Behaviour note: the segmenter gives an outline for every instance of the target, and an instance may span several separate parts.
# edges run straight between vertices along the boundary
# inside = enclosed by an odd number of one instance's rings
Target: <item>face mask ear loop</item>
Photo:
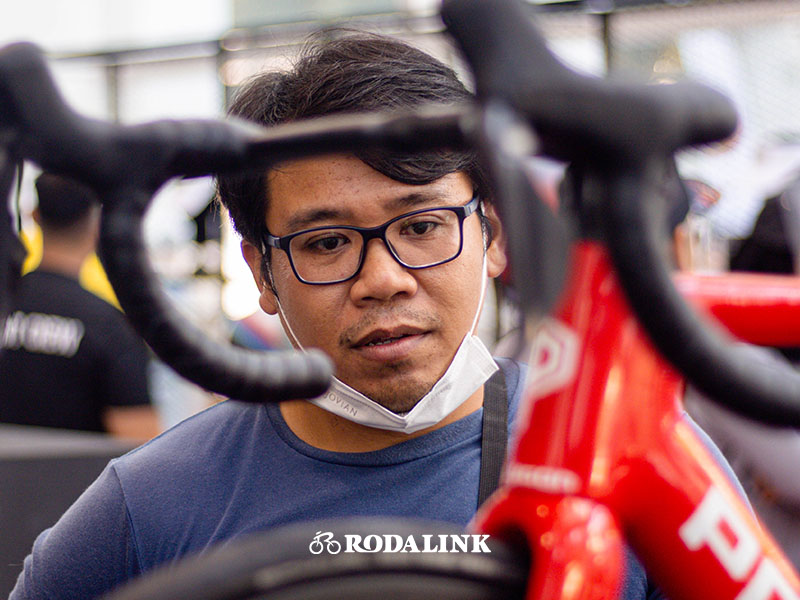
[[[276,289],[270,263],[264,257],[263,262],[267,276],[267,283],[275,298],[278,311],[282,320],[285,325],[286,331],[294,345],[302,352],[307,352],[307,351],[296,336],[282,307],[281,302]]]
[[[268,257],[267,253],[269,250],[262,244],[262,269],[267,275],[265,282],[269,287],[273,294],[277,297],[277,293],[275,289],[274,280],[271,268],[271,262]]]
[[[280,301],[277,295],[275,295],[276,302],[278,310],[284,324],[285,324],[286,330],[291,340],[298,349],[303,352],[308,352],[304,347],[299,341],[292,328],[284,312]]]
[[[473,335],[481,314],[486,292],[488,279],[488,274],[486,260],[487,249],[485,243],[485,238],[481,237],[484,239],[484,250],[482,254],[481,283],[481,288],[478,305],[471,325],[467,335]]]

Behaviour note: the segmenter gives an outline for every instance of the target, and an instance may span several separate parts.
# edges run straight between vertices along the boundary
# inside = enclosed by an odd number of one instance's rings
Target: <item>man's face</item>
[[[482,280],[483,241],[479,217],[475,213],[463,222],[463,252],[452,262],[426,269],[409,270],[395,261],[381,240],[370,240],[360,273],[349,281],[328,285],[308,285],[296,280],[285,252],[273,248],[271,258],[274,285],[283,315],[303,348],[320,348],[332,358],[339,379],[395,412],[409,411],[445,372],[477,313]],[[468,204],[473,195],[472,183],[464,173],[453,173],[427,185],[406,185],[384,176],[352,156],[340,155],[286,163],[268,175],[270,200],[266,218],[268,231],[279,237],[302,230],[327,225],[377,226],[401,214],[419,209]],[[259,251],[245,242],[243,250],[261,290],[261,307],[270,314],[278,312],[278,301],[261,277]],[[487,273],[496,277],[506,265],[503,251],[493,244],[487,255]]]

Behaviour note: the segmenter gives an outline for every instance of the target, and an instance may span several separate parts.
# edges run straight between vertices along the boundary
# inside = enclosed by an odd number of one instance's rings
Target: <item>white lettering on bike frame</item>
[[[770,600],[776,598],[787,600],[800,600],[796,592],[778,569],[773,561],[763,555],[757,538],[734,508],[717,488],[711,486],[696,509],[679,530],[679,536],[690,550],[695,551],[704,547],[708,547],[733,581],[748,581],[735,600]],[[753,568],[758,564],[757,568],[753,573]]]
[[[527,376],[527,393],[530,400],[543,397],[563,387],[573,380],[577,372],[579,340],[577,335],[568,327],[557,319],[547,317],[542,319],[538,326],[532,342],[529,360],[529,370]]]
[[[735,599],[738,600],[767,600],[773,598],[780,598],[786,600],[797,600],[798,596],[776,567],[773,561],[768,558],[764,558],[755,573],[744,588]]]
[[[732,579],[740,581],[749,573],[760,555],[760,549],[756,539],[739,516],[716,487],[711,486],[691,516],[680,528],[679,535],[689,549],[694,551],[704,546],[708,546]]]
[[[577,493],[581,486],[581,479],[575,472],[563,468],[538,465],[528,465],[516,463],[509,463],[503,475],[503,484],[531,488],[548,493],[568,495]]]
[[[576,333],[561,321],[551,317],[545,317],[539,320],[532,340],[525,381],[524,401],[520,403],[516,423],[517,432],[524,432],[530,427],[531,415],[536,401],[563,388],[575,379],[578,365],[580,341]],[[510,444],[517,444],[524,436],[514,435]],[[516,452],[511,448],[508,455],[513,456]]]

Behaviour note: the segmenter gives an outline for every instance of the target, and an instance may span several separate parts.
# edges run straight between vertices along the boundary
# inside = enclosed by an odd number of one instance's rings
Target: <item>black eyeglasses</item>
[[[404,267],[411,269],[422,269],[437,266],[453,260],[460,255],[463,245],[463,221],[478,209],[480,200],[477,192],[466,205],[422,209],[398,216],[379,226],[368,228],[349,226],[321,227],[301,231],[280,237],[265,233],[263,240],[262,253],[266,253],[267,246],[278,248],[286,252],[295,275],[303,283],[317,285],[340,283],[355,277],[362,268],[368,242],[373,239],[381,239],[395,260]]]

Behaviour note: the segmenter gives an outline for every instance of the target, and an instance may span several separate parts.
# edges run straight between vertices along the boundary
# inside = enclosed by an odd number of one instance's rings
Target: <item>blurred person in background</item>
[[[36,179],[38,205],[32,215],[42,231],[43,245],[41,262],[37,268],[22,278],[3,331],[2,344],[4,350],[0,356],[0,422],[24,425],[103,432],[142,442],[160,431],[159,419],[151,404],[148,386],[149,351],[118,309],[81,287],[78,277],[84,262],[95,250],[99,235],[100,206],[90,190],[74,182],[45,172]]]

